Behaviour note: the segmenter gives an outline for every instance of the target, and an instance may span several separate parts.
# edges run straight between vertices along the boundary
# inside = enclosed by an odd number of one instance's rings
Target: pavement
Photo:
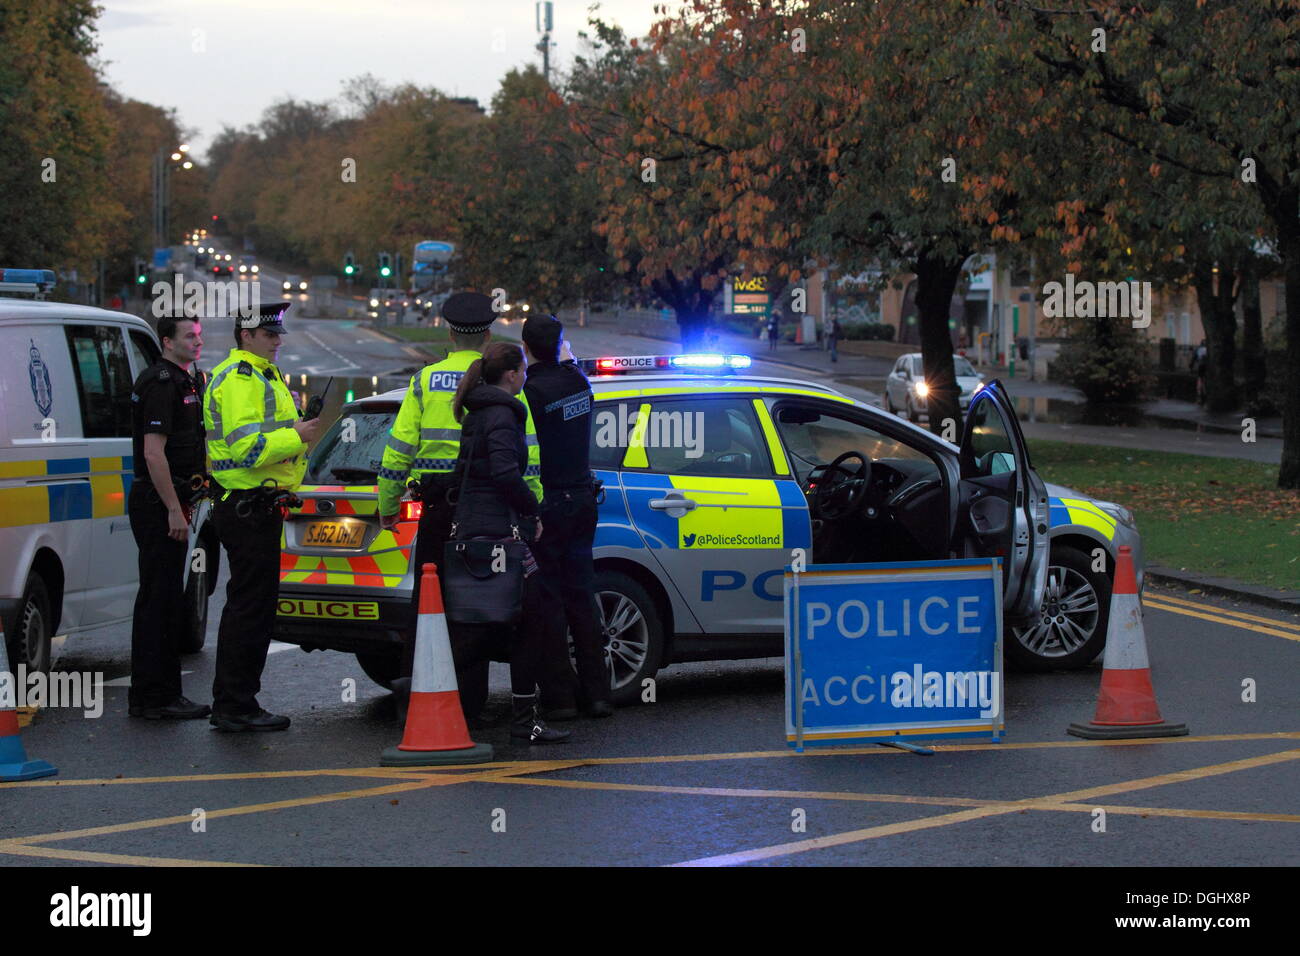
[[[778,659],[674,665],[658,675],[655,702],[621,709],[611,720],[570,723],[572,741],[547,748],[510,745],[504,724],[473,732],[497,749],[495,762],[471,767],[394,769],[377,766],[380,752],[400,739],[390,695],[368,681],[350,656],[273,646],[264,676],[262,702],[295,720],[288,733],[223,735],[198,722],[147,722],[125,716],[130,630],[124,625],[62,641],[56,666],[64,672],[101,672],[107,702],[100,718],[69,708],[42,709],[23,731],[27,752],[60,768],[58,777],[0,786],[0,866],[313,865],[587,865],[1144,866],[1294,866],[1300,863],[1295,793],[1300,783],[1300,725],[1297,721],[1300,615],[1241,608],[1228,601],[1149,585],[1144,617],[1153,677],[1165,718],[1189,724],[1190,737],[1088,742],[1065,735],[1066,725],[1092,717],[1101,664],[1066,673],[1007,674],[1005,742],[939,742],[930,758],[872,745],[794,752],[783,745],[783,663]],[[208,701],[214,648],[185,658],[187,694]],[[504,667],[493,665],[491,707],[505,708],[510,694]],[[209,642],[222,607],[220,588],[213,598]]]

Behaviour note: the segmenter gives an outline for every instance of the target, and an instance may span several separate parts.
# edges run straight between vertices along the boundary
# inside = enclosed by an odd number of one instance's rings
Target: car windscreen
[[[397,406],[374,409],[358,409],[346,410],[342,417],[330,427],[311,454],[304,480],[305,484],[370,484],[376,481],[390,430],[397,413]]]
[[[978,373],[973,368],[968,359],[960,356],[954,356],[954,373],[956,377],[977,377]]]

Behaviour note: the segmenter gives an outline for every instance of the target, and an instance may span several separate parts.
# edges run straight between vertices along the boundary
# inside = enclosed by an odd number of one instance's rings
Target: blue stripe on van
[[[88,483],[71,484],[47,486],[49,509],[49,521],[54,522],[68,520],[90,519],[93,515],[92,489]]]

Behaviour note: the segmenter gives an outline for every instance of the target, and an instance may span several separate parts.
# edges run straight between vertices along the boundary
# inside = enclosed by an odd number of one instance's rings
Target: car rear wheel
[[[1008,662],[1025,671],[1042,671],[1077,668],[1087,665],[1102,651],[1106,639],[1112,583],[1108,571],[1092,571],[1092,558],[1087,553],[1074,547],[1064,546],[1052,549],[1039,621],[1028,627],[1011,629],[1011,639],[1004,643]]]
[[[636,702],[642,693],[642,680],[655,676],[663,658],[665,647],[664,630],[655,603],[642,585],[627,575],[613,571],[597,571],[594,581],[602,633],[607,641],[606,657],[611,673],[611,697],[615,704],[624,705]]]
[[[355,656],[363,672],[375,683],[386,689],[391,689],[392,682],[400,675],[401,661],[400,654],[379,652],[365,653],[358,652]]]

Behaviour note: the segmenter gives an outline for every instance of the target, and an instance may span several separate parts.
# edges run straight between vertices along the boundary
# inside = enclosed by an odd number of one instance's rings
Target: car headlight
[[[282,284],[285,291],[289,291],[291,288],[291,284],[287,281]]]
[[[371,308],[377,308],[379,304],[377,299],[373,298],[369,300],[369,304]]]
[[[926,397],[929,391],[928,384],[923,380],[918,380],[913,386],[915,393],[918,397]]]
[[[1123,506],[1113,502],[1095,501],[1096,506],[1112,517],[1119,523],[1133,530],[1137,530],[1135,518],[1130,510]]]

